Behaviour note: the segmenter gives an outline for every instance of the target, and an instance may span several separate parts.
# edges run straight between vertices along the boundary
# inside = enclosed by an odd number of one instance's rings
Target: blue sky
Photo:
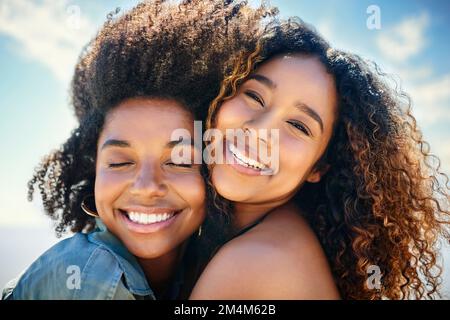
[[[76,124],[69,103],[68,86],[76,60],[82,48],[104,22],[106,15],[118,6],[125,10],[134,6],[139,1],[37,0],[0,0],[0,147],[1,151],[0,164],[0,256],[10,256],[8,266],[0,271],[0,286],[24,268],[46,248],[56,241],[49,227],[49,222],[42,213],[39,203],[28,203],[26,199],[26,184],[40,158],[64,141]],[[295,15],[312,24],[337,48],[357,53],[378,63],[384,71],[395,74],[405,90],[410,93],[414,104],[413,111],[434,153],[441,157],[445,173],[450,174],[450,101],[450,1],[325,0],[305,1],[272,0],[272,4],[277,5],[283,16]],[[366,24],[369,15],[366,11],[371,4],[379,7],[381,16],[381,29],[369,30]],[[447,288],[450,298],[450,256],[446,257]]]

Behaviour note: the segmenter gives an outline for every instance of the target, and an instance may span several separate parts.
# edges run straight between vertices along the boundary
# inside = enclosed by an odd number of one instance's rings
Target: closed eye
[[[108,167],[111,168],[118,168],[134,164],[131,162],[123,162],[119,163],[112,163],[108,164]]]
[[[177,164],[170,162],[168,163],[167,164],[167,165],[172,166],[180,167],[185,168],[191,168],[194,166],[191,164],[187,164],[183,163]]]
[[[304,133],[308,136],[312,135],[311,134],[308,128],[300,122],[291,120],[290,120],[286,122],[288,123],[295,128],[300,131]]]
[[[243,93],[246,95],[257,102],[263,107],[265,106],[264,100],[261,98],[259,94],[253,91],[249,90],[248,90]]]

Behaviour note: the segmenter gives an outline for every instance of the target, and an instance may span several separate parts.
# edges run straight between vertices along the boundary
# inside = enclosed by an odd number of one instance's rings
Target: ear
[[[306,180],[308,182],[313,183],[317,183],[321,180],[322,176],[326,174],[330,167],[331,166],[327,164],[322,166],[320,167],[322,168],[315,169],[310,173]]]

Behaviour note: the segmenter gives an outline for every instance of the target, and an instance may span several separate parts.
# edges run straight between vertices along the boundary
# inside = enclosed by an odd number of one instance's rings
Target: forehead
[[[322,116],[326,117],[325,114],[336,109],[337,101],[337,94],[334,79],[332,75],[328,73],[325,67],[317,57],[298,54],[293,55],[281,55],[273,58],[261,65],[255,73],[263,75],[273,81],[276,85],[275,91],[287,100],[300,101],[312,107]]]
[[[104,127],[100,138],[118,138],[126,140],[146,140],[150,139],[154,142],[158,140],[169,141],[173,131],[177,129],[185,129],[193,133],[193,117],[191,113],[179,103],[173,100],[148,98],[141,98],[137,99],[130,99],[121,103],[107,114]]]
[[[286,88],[297,87],[300,92],[303,91],[307,91],[306,88],[318,90],[318,89],[329,90],[334,88],[334,80],[331,74],[328,73],[325,67],[317,57],[299,54],[293,55],[282,55],[272,58],[263,64],[258,68],[257,73],[260,73],[270,77],[270,79],[277,83],[281,81],[284,85],[281,89]],[[298,88],[300,84],[306,87],[305,90]]]

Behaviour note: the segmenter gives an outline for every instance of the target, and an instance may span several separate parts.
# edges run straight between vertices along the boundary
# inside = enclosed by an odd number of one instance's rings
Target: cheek
[[[124,189],[124,187],[126,184],[126,180],[124,176],[116,173],[107,172],[101,169],[96,170],[95,189],[94,188],[95,195],[95,200],[97,208],[100,214],[104,212],[102,211],[108,210],[112,207],[114,202],[120,195]]]
[[[203,211],[205,203],[206,192],[204,180],[200,174],[188,174],[184,175],[178,175],[175,177],[171,177],[171,185],[175,190],[180,197],[194,210],[198,210]]]
[[[314,163],[315,155],[314,145],[307,141],[295,138],[288,134],[280,134],[280,145],[279,149],[280,165],[280,175],[287,179],[292,180],[294,179],[299,182],[304,179],[306,174]]]

